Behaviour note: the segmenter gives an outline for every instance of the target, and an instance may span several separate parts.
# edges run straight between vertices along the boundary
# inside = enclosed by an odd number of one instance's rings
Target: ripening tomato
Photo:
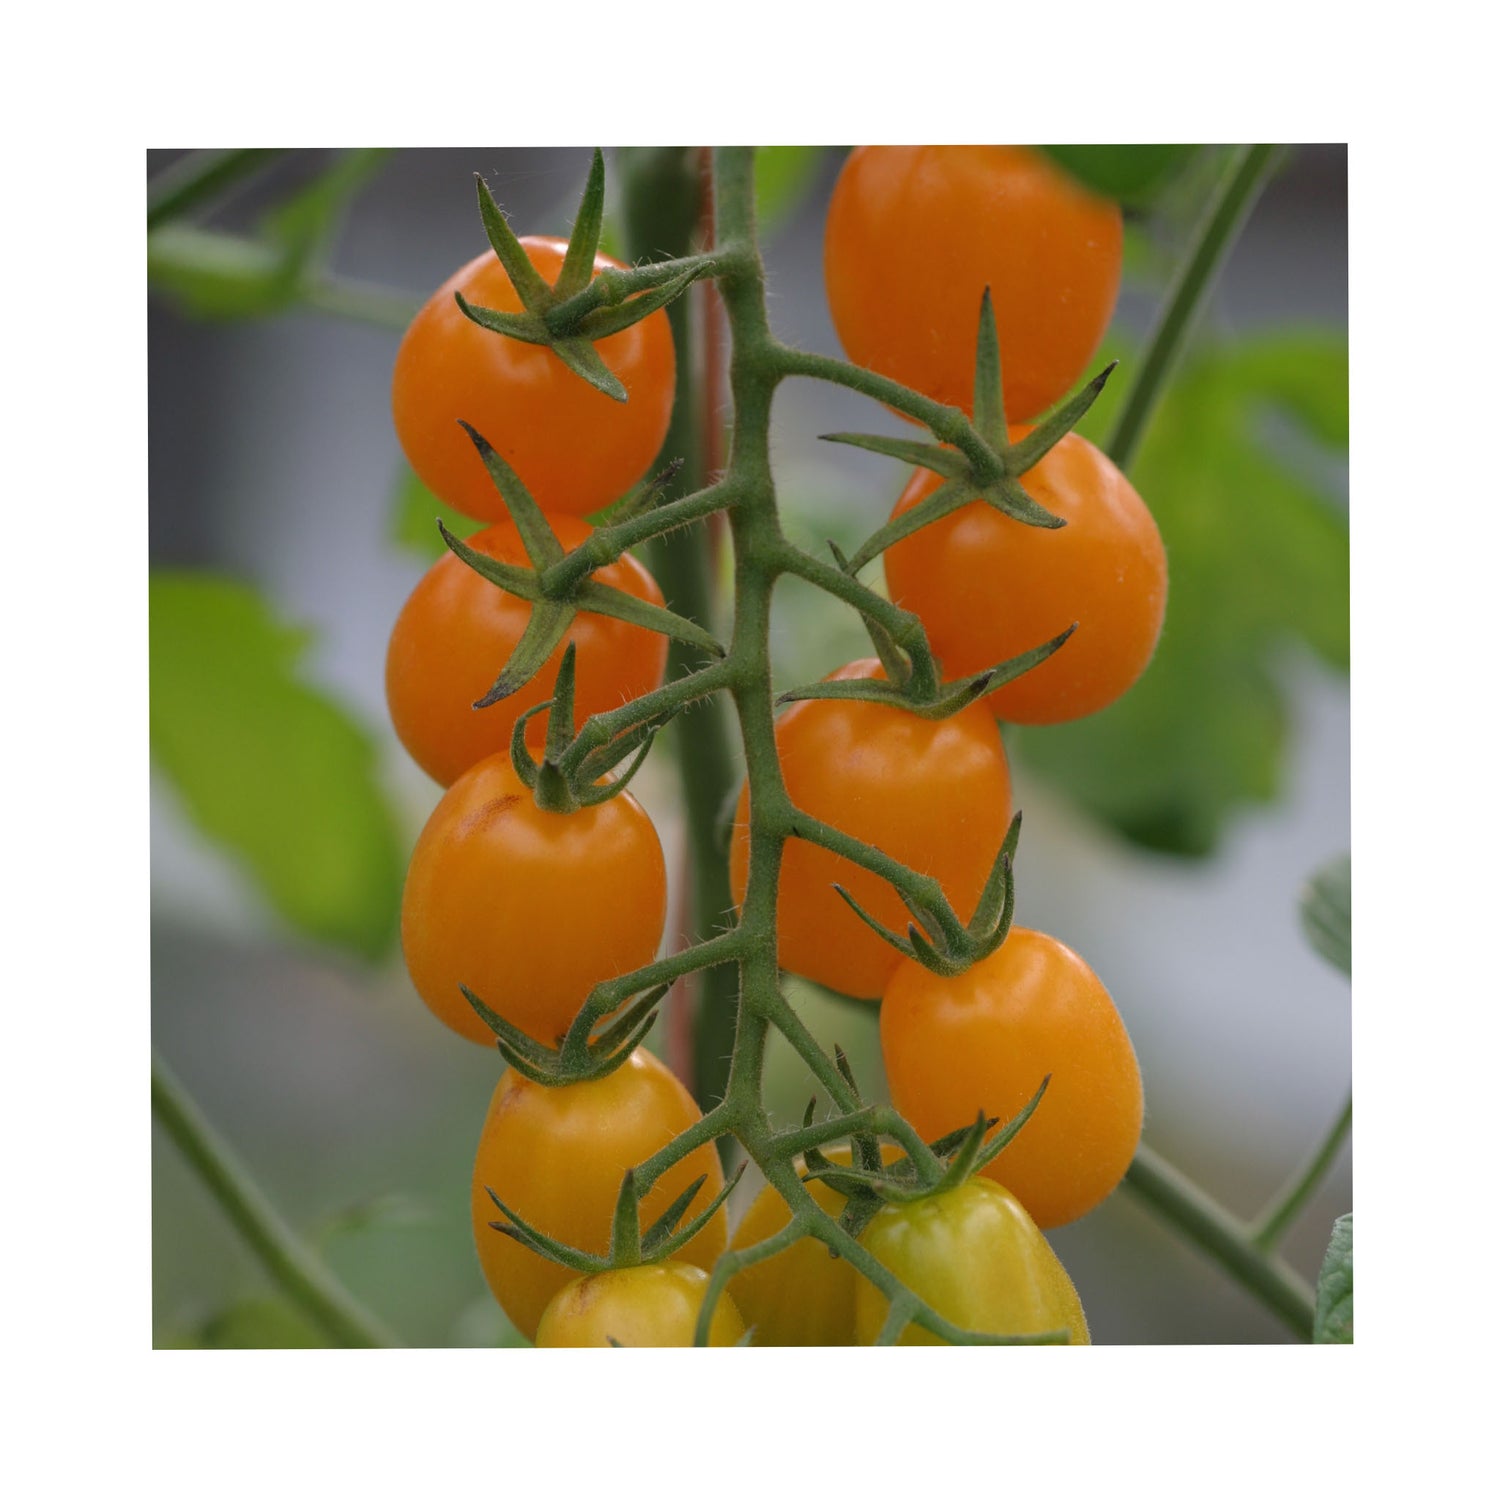
[[[976,1177],[949,1191],[911,1202],[883,1206],[863,1232],[860,1243],[935,1311],[960,1328],[973,1332],[1007,1335],[1038,1334],[1066,1328],[1071,1344],[1090,1343],[1084,1314],[1071,1280],[1038,1228],[1014,1196],[993,1182]],[[859,1344],[874,1344],[889,1312],[889,1300],[871,1283],[860,1277],[856,1289],[856,1327]],[[917,1324],[909,1324],[897,1341],[904,1346],[945,1342]]]
[[[550,697],[567,644],[575,644],[575,723],[659,687],[665,671],[667,640],[660,634],[611,617],[581,610],[542,670],[521,690],[480,710],[472,707],[489,689],[518,642],[530,618],[532,605],[487,581],[456,556],[448,552],[422,577],[397,618],[386,659],[386,692],[392,722],[403,745],[429,775],[446,787],[481,758],[508,750],[512,728],[523,712]],[[659,606],[665,601],[652,575],[628,554],[591,575],[600,583]],[[517,529],[510,521],[484,529],[467,540],[477,550],[504,563],[530,566]],[[549,517],[560,542],[570,552],[587,540],[591,528],[572,517]],[[546,715],[539,715],[527,725],[528,743],[538,749],[546,735]]]
[[[751,1331],[755,1346],[848,1346],[856,1343],[854,1321],[855,1286],[860,1277],[845,1259],[832,1257],[823,1242],[807,1236],[771,1258],[755,1263],[730,1278],[729,1291]],[[790,1222],[790,1211],[776,1187],[767,1184],[752,1203],[731,1238],[730,1249],[748,1248],[770,1238]],[[847,1199],[830,1185],[815,1179],[806,1183],[809,1193],[824,1211],[835,1217],[843,1211]],[[853,1160],[850,1146],[829,1146],[823,1153],[829,1160],[845,1166]],[[882,1155],[887,1163],[903,1155],[893,1144],[883,1142]]]
[[[984,289],[991,290],[998,332],[1004,401],[1010,420],[1024,421],[1051,407],[1078,382],[1110,322],[1120,282],[1123,240],[1121,210],[1078,185],[1041,153],[1025,146],[863,146],[849,155],[833,191],[825,233],[825,278],[832,319],[849,359],[939,401],[971,412],[979,314]]]
[[[593,986],[652,962],[661,940],[666,910],[665,862],[650,818],[628,791],[570,813],[543,811],[503,753],[479,762],[456,781],[435,807],[414,848],[403,894],[402,943],[408,969],[418,993],[437,1017],[469,1040],[493,1046],[494,1036],[459,990],[464,984],[490,1008],[549,1047],[561,1041]]]
[[[1097,447],[1075,434],[1068,434],[1020,480],[1035,501],[1067,523],[1057,530],[1028,526],[977,500],[891,546],[884,557],[891,598],[923,619],[934,651],[953,678],[980,671],[1045,643],[1076,622],[1078,629],[1053,656],[987,696],[996,716],[1019,723],[1054,723],[1091,714],[1113,702],[1139,678],[1152,657],[1162,627],[1167,595],[1167,559],[1154,517],[1126,478]],[[892,519],[913,508],[943,481],[929,470],[918,469],[898,501]],[[1027,429],[1012,429],[1012,442]]]
[[[912,962],[902,962],[887,989],[880,1016],[882,1050],[893,1103],[930,1140],[972,1122],[980,1109],[1004,1123],[1019,1112],[1050,1073],[1050,1083],[1034,1114],[983,1173],[1012,1191],[1042,1229],[1065,1224],[1090,1211],[1116,1187],[1131,1162],[1142,1131],[1143,1099],[1139,1068],[1128,1033],[1105,987],[1079,955],[1048,935],[1014,926],[999,949],[956,977],[941,977]]]
[[[525,343],[480,327],[459,311],[454,294],[460,292],[471,305],[507,312],[521,312],[521,303],[498,257],[488,249],[445,282],[418,313],[403,338],[393,372],[392,402],[396,432],[409,463],[434,494],[476,520],[499,521],[506,517],[505,505],[460,421],[472,425],[514,469],[543,510],[584,516],[605,507],[643,476],[662,445],[670,418],[674,395],[675,353],[667,314],[661,309],[593,347],[626,388],[629,400],[620,402],[588,385],[545,346]],[[565,240],[529,236],[520,242],[543,280],[554,283],[566,253]],[[603,254],[595,256],[595,272],[620,264]]]
[[[537,1347],[691,1347],[709,1278],[699,1267],[669,1261],[606,1271],[571,1281],[556,1294],[542,1314],[535,1341]],[[711,1346],[737,1345],[745,1330],[741,1317],[730,1297],[720,1294],[711,1317],[707,1342]]]
[[[479,1141],[471,1188],[471,1212],[477,1252],[489,1288],[518,1331],[534,1339],[546,1305],[578,1273],[543,1257],[489,1226],[504,1219],[485,1189],[489,1188],[529,1225],[579,1250],[607,1254],[621,1179],[701,1117],[692,1097],[666,1065],[640,1047],[621,1068],[599,1080],[555,1087],[541,1086],[507,1070],[494,1091]],[[682,1222],[703,1211],[724,1184],[718,1151],[708,1142],[665,1171],[641,1201],[642,1227],[648,1227],[699,1175],[706,1178]],[[726,1245],[726,1217],[722,1208],[677,1254],[678,1259],[709,1270]]]
[[[897,706],[850,700],[805,700],[794,703],[776,722],[775,740],[788,791],[795,806],[939,882],[960,919],[970,919],[1007,830],[1011,811],[1010,780],[1004,748],[992,716],[977,703],[942,721],[928,720]],[[839,882],[870,914],[901,935],[913,919],[890,884],[839,856],[794,837],[785,844],[778,899],[778,956],[781,967],[853,997],[878,1000],[901,955],[855,915],[832,887]],[[739,797],[731,846],[731,882],[737,904],[744,900],[749,859],[748,786]],[[884,676],[878,661],[866,658],[832,673],[829,680]]]

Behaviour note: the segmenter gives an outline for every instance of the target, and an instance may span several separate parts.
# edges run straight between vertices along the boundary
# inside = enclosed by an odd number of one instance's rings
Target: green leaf
[[[251,587],[214,575],[161,572],[150,580],[150,731],[153,760],[174,786],[195,826],[242,864],[259,886],[268,903],[299,932],[371,958],[383,956],[395,935],[404,861],[397,825],[379,787],[373,739],[343,709],[301,680],[297,668],[308,643],[306,633],[279,621]]]
[[[1353,1343],[1353,1327],[1352,1212],[1336,1219],[1331,1240],[1320,1271],[1316,1292],[1313,1339],[1317,1343]]]
[[[757,148],[755,158],[756,221],[763,234],[771,233],[791,217],[815,185],[824,148],[816,146],[764,146]]]
[[[1313,876],[1303,894],[1300,906],[1300,916],[1304,932],[1313,947],[1346,975],[1352,974],[1351,941],[1351,859],[1346,853],[1328,862]]]
[[[1079,181],[1100,194],[1134,206],[1146,204],[1189,163],[1199,147],[1187,144],[1087,144],[1043,146],[1043,150]]]
[[[1288,739],[1286,689],[1277,669],[1288,645],[1301,643],[1335,671],[1347,671],[1349,655],[1349,558],[1347,517],[1329,470],[1342,467],[1336,442],[1347,429],[1347,351],[1342,339],[1300,332],[1204,351],[1184,367],[1158,409],[1130,477],[1158,521],[1170,561],[1166,625],[1155,658],[1138,683],[1109,709],[1067,725],[1017,728],[1013,740],[1020,754],[1096,816],[1141,846],[1198,857],[1213,852],[1230,818],[1250,803],[1271,801],[1279,792]],[[1085,422],[1112,403],[1113,381]],[[1316,450],[1325,463],[1312,465],[1305,450]]]
[[[453,534],[466,539],[482,528],[484,523],[461,514],[434,495],[410,468],[403,464],[394,488],[389,534],[393,542],[416,553],[425,560],[435,561],[448,552],[437,523],[441,520]]]

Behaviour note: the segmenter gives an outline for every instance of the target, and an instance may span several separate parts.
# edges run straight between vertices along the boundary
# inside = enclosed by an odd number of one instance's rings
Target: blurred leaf
[[[436,497],[408,466],[403,465],[395,487],[390,532],[391,539],[397,544],[416,553],[424,559],[434,561],[449,551],[443,540],[437,524],[440,519],[455,536],[466,539],[482,528],[484,524],[458,512]]]
[[[1158,520],[1170,562],[1167,620],[1155,658],[1139,682],[1114,705],[1086,719],[1051,727],[1018,727],[1010,732],[1020,752],[1094,814],[1133,841],[1166,852],[1200,857],[1212,852],[1231,813],[1249,801],[1271,801],[1278,793],[1287,735],[1285,692],[1274,669],[1286,645],[1301,641],[1336,670],[1347,670],[1349,653],[1349,564],[1347,520],[1326,480],[1303,472],[1287,442],[1267,435],[1267,416],[1279,416],[1296,438],[1339,442],[1347,432],[1347,349],[1333,336],[1299,332],[1203,352],[1186,364],[1156,413],[1130,478]],[[1096,439],[1123,391],[1108,389],[1083,425]]]
[[[265,602],[245,584],[207,574],[155,573],[150,582],[150,729],[153,758],[176,787],[191,818],[202,831],[243,863],[276,911],[303,933],[373,958],[385,954],[395,933],[404,860],[395,822],[376,781],[376,755],[370,737],[344,710],[298,680],[296,668],[308,642],[305,633],[275,620]]]
[[[755,155],[756,216],[761,233],[772,233],[794,213],[816,182],[819,167],[825,148],[817,146],[763,146],[757,148]]]
[[[390,154],[387,148],[362,148],[341,153],[321,176],[267,214],[264,225],[267,234],[289,248],[293,274],[299,274],[332,240],[352,199]]]
[[[330,1347],[323,1335],[292,1305],[279,1299],[265,1298],[238,1302],[204,1324],[199,1333],[199,1347],[210,1349],[305,1349]]]
[[[1353,1343],[1353,1327],[1352,1213],[1341,1216],[1335,1223],[1331,1241],[1320,1271],[1316,1293],[1313,1340],[1318,1343]]]
[[[306,1234],[308,1243],[325,1250],[333,1241],[372,1230],[380,1231],[421,1226],[433,1222],[433,1213],[415,1198],[398,1193],[385,1193],[349,1204],[329,1214]]]
[[[1346,853],[1330,861],[1313,876],[1302,897],[1300,913],[1304,933],[1314,948],[1347,975],[1352,975],[1351,938],[1351,859]]]
[[[1145,204],[1187,165],[1199,148],[1190,144],[1082,144],[1078,145],[1049,145],[1041,148],[1084,185],[1103,195],[1133,206]]]

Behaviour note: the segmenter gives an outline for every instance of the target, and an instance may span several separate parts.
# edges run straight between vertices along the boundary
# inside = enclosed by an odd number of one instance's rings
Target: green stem
[[[1253,1243],[1268,1253],[1279,1243],[1315,1192],[1332,1166],[1349,1134],[1352,1124],[1352,1095],[1319,1146],[1304,1165],[1288,1182],[1256,1222],[1250,1232]]]
[[[271,1277],[288,1297],[339,1347],[397,1347],[399,1342],[328,1272],[282,1220],[165,1065],[153,1053],[151,1091],[153,1114]]]
[[[267,164],[282,152],[276,149],[237,149],[233,150],[204,150],[187,153],[148,183],[147,231],[201,204]]]
[[[1244,221],[1282,153],[1280,146],[1263,144],[1238,148],[1229,158],[1223,174],[1167,296],[1106,449],[1116,466],[1127,471],[1143,437],[1150,415],[1160,397],[1198,311],[1220,267],[1234,245]]]
[[[1163,1218],[1205,1250],[1302,1340],[1311,1340],[1314,1311],[1313,1290],[1290,1268],[1255,1245],[1248,1228],[1178,1170],[1142,1144],[1124,1180]]]

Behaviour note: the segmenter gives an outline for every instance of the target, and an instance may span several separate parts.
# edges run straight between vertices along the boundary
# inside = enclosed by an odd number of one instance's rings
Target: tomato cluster
[[[396,622],[386,663],[390,716],[411,756],[446,789],[415,846],[404,893],[401,940],[414,987],[435,1016],[468,1040],[490,1045],[505,1027],[514,1068],[499,1079],[480,1135],[471,1200],[475,1243],[487,1284],[517,1329],[541,1345],[689,1343],[727,1233],[719,1155],[706,1141],[643,1183],[639,1224],[682,1208],[705,1222],[670,1252],[616,1251],[633,1172],[702,1117],[670,1069],[639,1047],[608,1070],[558,1083],[525,1067],[526,1048],[561,1049],[595,987],[652,964],[663,935],[667,889],[662,849],[648,816],[627,791],[560,809],[527,780],[523,741],[540,750],[547,719],[518,720],[556,693],[566,650],[579,720],[649,693],[663,681],[666,642],[650,629],[580,609],[549,659],[524,687],[492,702],[491,686],[527,632],[534,608],[455,555],[442,558],[417,585]],[[779,967],[880,1007],[881,1040],[893,1103],[927,1141],[1016,1116],[1048,1081],[1030,1119],[982,1171],[930,1193],[867,1197],[859,1244],[942,1317],[982,1334],[1089,1336],[1077,1295],[1040,1231],[1087,1213],[1121,1180],[1140,1133],[1143,1094],[1133,1049],[1108,993],[1082,959],[1049,936],[1001,923],[976,962],[937,963],[934,906],[911,910],[881,873],[794,831],[782,855],[775,938]],[[1076,627],[1061,649],[1026,673],[931,712],[892,689],[897,657],[853,662],[830,676],[871,696],[805,699],[779,716],[773,738],[787,800],[801,814],[916,874],[966,933],[989,911],[1013,810],[1002,721],[1053,723],[1104,708],[1145,670],[1163,621],[1166,560],[1147,506],[1102,453],[1069,434],[1018,477],[1060,527],[1028,526],[981,495],[897,539],[885,556],[892,600],[918,617],[947,681],[988,670]],[[1120,216],[1031,151],[1007,147],[862,148],[848,158],[830,207],[825,259],[834,322],[851,359],[943,403],[972,409],[978,312],[986,288],[993,295],[1009,420],[1029,424],[1077,383],[1111,316],[1120,270]],[[514,314],[523,304],[498,256],[486,255],[459,270],[417,315],[399,350],[392,390],[397,431],[413,468],[443,501],[489,525],[470,540],[473,561],[521,570],[534,563],[523,517],[512,518],[466,423],[519,478],[565,553],[588,542],[585,520],[637,481],[658,452],[671,411],[676,358],[661,309],[598,341],[595,353],[629,398],[610,400],[547,346],[500,335],[467,316],[458,303]],[[867,1343],[883,1332],[887,1298],[852,1264],[808,1237],[734,1275],[708,1326],[708,1342]],[[789,1223],[788,1201],[769,1186],[740,1221],[730,1248],[749,1251]],[[627,555],[592,572],[593,581],[658,607],[664,600],[649,572]],[[748,889],[752,809],[747,785],[740,795],[728,856],[736,901]],[[519,247],[548,284],[565,264],[563,242],[525,238]],[[923,504],[942,479],[920,468],[895,507],[897,520]],[[832,1217],[847,1206],[837,1184],[809,1176],[805,1191]],[[539,1252],[547,1240],[570,1247],[569,1265]],[[849,1165],[850,1150],[832,1146],[824,1163]]]

